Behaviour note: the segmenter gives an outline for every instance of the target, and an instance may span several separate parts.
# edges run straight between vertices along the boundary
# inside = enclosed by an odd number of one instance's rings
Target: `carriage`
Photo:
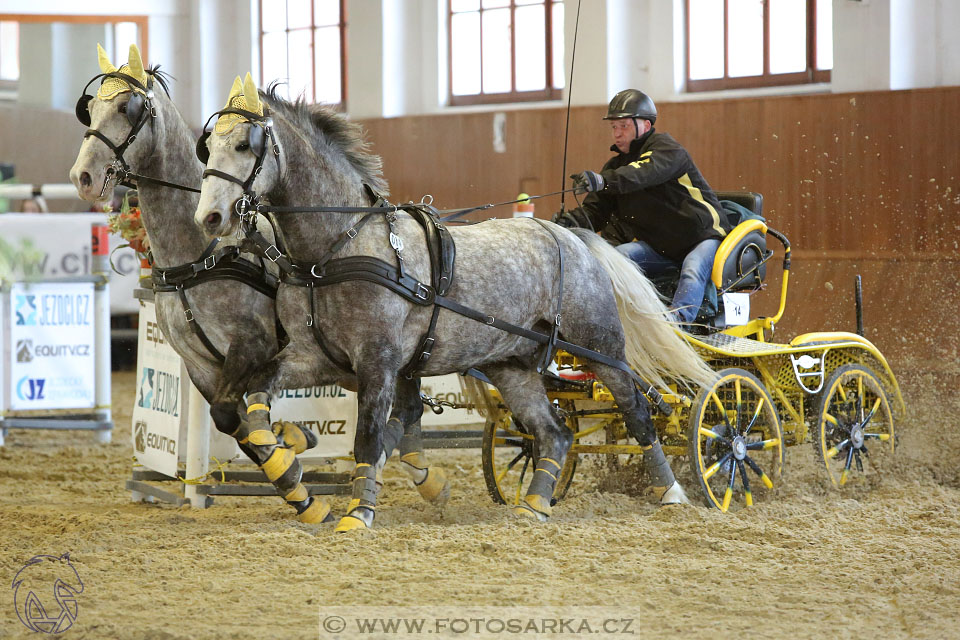
[[[719,376],[711,387],[692,391],[674,386],[664,397],[668,409],[651,409],[664,452],[674,456],[687,456],[708,505],[724,511],[771,497],[780,486],[786,446],[812,443],[819,466],[834,487],[842,487],[857,474],[877,474],[896,449],[895,421],[903,418],[905,408],[896,378],[879,350],[858,332],[816,332],[799,335],[786,344],[767,341],[785,311],[790,265],[790,244],[784,235],[769,227],[762,218],[762,196],[749,192],[718,192],[719,199],[733,201],[754,214],[738,224],[719,247],[711,278],[718,293],[719,305],[702,311],[698,319],[699,332],[682,334]],[[549,396],[573,433],[573,445],[558,478],[553,500],[561,500],[572,482],[581,454],[604,454],[614,466],[642,452],[640,445],[629,443],[623,420],[604,385],[582,369],[580,359],[560,351],[546,380]],[[495,389],[488,404],[482,451],[483,472],[490,495],[497,503],[516,504],[523,497],[536,454],[533,437],[499,400]],[[765,282],[767,264],[775,253],[766,246],[770,236],[783,246],[783,270],[778,311],[773,317],[755,317],[742,324],[727,325],[722,293],[757,291]],[[860,316],[859,285],[857,289],[858,325]]]

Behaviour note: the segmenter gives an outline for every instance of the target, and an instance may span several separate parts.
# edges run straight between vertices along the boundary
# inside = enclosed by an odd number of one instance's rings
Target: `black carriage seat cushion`
[[[719,200],[728,200],[736,203],[748,209],[758,216],[762,217],[763,197],[761,194],[747,191],[717,191],[715,194]]]
[[[719,199],[733,202],[747,209],[758,217],[754,218],[740,217],[742,219],[726,237],[717,251],[711,278],[717,288],[726,291],[752,290],[758,287],[766,277],[766,266],[763,261],[767,254],[766,237],[766,225],[762,217],[762,195],[752,192],[716,192]]]

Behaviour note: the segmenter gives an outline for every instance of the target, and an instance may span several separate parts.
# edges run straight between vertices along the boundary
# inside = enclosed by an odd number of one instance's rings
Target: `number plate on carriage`
[[[737,326],[746,324],[749,320],[749,294],[745,293],[724,293],[723,297],[726,326]]]

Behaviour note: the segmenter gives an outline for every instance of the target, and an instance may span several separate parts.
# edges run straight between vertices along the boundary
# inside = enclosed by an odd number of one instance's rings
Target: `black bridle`
[[[82,93],[75,106],[75,115],[81,123],[90,127],[91,119],[89,104],[95,97],[88,93],[89,86],[100,78],[116,78],[128,84],[131,88],[131,96],[127,103],[126,116],[131,128],[123,142],[117,145],[99,130],[88,128],[84,135],[84,139],[91,136],[100,139],[114,154],[114,160],[106,169],[104,182],[98,197],[102,198],[111,179],[115,179],[117,184],[135,188],[140,180],[181,190],[199,193],[198,189],[133,173],[124,157],[124,153],[135,140],[147,122],[152,122],[158,116],[154,105],[153,78],[148,74],[146,85],[130,75],[119,72],[111,72],[95,75],[85,86]]]
[[[260,174],[266,154],[267,138],[270,141],[279,172],[280,169],[280,151],[273,132],[273,121],[268,108],[262,115],[246,110],[234,108],[228,108],[213,113],[206,122],[196,146],[197,157],[205,166],[209,160],[209,150],[207,142],[212,132],[208,129],[212,121],[224,115],[233,114],[240,116],[251,124],[248,136],[248,144],[255,157],[255,163],[249,175],[245,180],[215,169],[205,169],[201,179],[212,176],[237,184],[242,188],[243,194],[234,202],[233,210],[240,218],[242,223],[246,223],[251,214],[255,216],[260,206],[260,198],[253,189],[253,183]]]

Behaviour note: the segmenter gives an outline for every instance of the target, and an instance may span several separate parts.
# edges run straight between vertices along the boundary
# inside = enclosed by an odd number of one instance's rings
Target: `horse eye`
[[[240,152],[248,150],[250,146],[248,142],[242,142],[238,144],[237,144],[235,148],[236,151]]]
[[[128,103],[125,102],[120,105],[119,104],[118,111],[120,113],[127,113],[127,109]]]

